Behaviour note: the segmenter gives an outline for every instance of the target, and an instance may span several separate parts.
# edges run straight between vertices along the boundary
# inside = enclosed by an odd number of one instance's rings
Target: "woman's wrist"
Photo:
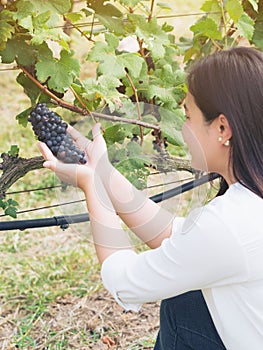
[[[106,159],[102,162],[100,162],[100,163],[96,172],[96,176],[97,174],[100,178],[104,186],[108,183],[109,180],[114,169],[113,165],[112,165],[108,159]]]
[[[90,187],[94,185],[95,171],[94,171],[90,169],[84,174],[83,173],[79,180],[77,185],[84,193],[89,190]]]

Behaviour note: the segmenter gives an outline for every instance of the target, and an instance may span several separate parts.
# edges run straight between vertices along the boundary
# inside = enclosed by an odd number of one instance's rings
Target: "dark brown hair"
[[[210,123],[221,114],[224,114],[227,118],[232,131],[232,137],[230,141],[230,161],[233,166],[233,173],[238,182],[242,184],[258,195],[263,199],[263,53],[253,48],[245,47],[238,47],[218,52],[208,56],[194,64],[190,69],[188,77],[188,87],[189,91],[193,96],[197,105],[202,112],[206,122]]]

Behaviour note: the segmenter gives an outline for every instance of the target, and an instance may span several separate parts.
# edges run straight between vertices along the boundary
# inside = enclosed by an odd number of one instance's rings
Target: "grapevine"
[[[189,28],[193,37],[179,38],[177,30],[170,22],[169,18],[183,16],[177,13],[166,14],[173,9],[155,0],[148,2],[136,0],[114,0],[86,1],[70,0],[48,1],[18,0],[0,0],[0,55],[1,65],[8,65],[6,69],[19,70],[16,82],[21,85],[31,104],[15,118],[26,128],[30,111],[40,102],[52,103],[84,116],[103,119],[103,129],[106,142],[111,146],[110,159],[123,174],[136,184],[139,176],[134,176],[139,169],[144,170],[142,178],[145,182],[151,162],[145,160],[144,150],[148,149],[148,142],[153,143],[151,153],[156,153],[161,158],[164,152],[176,157],[185,155],[180,132],[184,119],[182,105],[187,89],[185,84],[186,68],[201,56],[205,56],[219,50],[245,43],[263,51],[262,36],[263,0],[205,0],[200,10],[198,20]],[[69,138],[63,123],[63,133],[58,133],[55,125],[41,116],[40,125],[31,114],[30,118],[38,138],[46,142],[54,154],[67,162],[85,162],[83,155],[73,148],[74,144]],[[93,63],[97,73],[91,76],[87,73],[83,62]],[[75,38],[89,44],[83,53],[78,52],[79,43],[74,42]],[[56,130],[50,130],[46,128],[50,123]],[[0,180],[0,189],[4,178],[4,170]],[[162,18],[167,18],[167,22],[160,24]],[[143,109],[144,104],[149,107],[145,113]],[[127,145],[132,149],[126,152]],[[67,100],[73,95],[74,100]],[[104,113],[109,108],[109,114]]]

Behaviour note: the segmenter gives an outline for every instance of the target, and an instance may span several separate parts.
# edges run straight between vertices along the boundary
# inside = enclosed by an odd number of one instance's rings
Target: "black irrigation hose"
[[[64,229],[68,228],[69,224],[79,223],[89,221],[89,215],[86,213],[82,214],[81,214],[62,216],[56,216],[49,218],[34,219],[24,220],[9,221],[1,222],[0,225],[0,231],[11,230],[20,229],[18,230],[23,230],[31,228],[37,228],[55,226],[59,226],[63,229]]]
[[[178,195],[182,193],[186,192],[194,188],[220,177],[217,173],[212,173],[208,175],[205,175],[197,179],[195,179],[184,184],[176,187],[175,188],[156,195],[150,197],[150,199],[157,203]]]
[[[71,215],[61,216],[55,216],[51,218],[44,218],[38,219],[24,220],[8,221],[0,222],[0,231],[13,230],[17,229],[22,230],[33,228],[37,228],[55,226],[60,226],[60,228],[64,229],[68,228],[70,224],[85,222],[89,221],[89,216],[86,212],[82,214]],[[215,173],[211,173],[211,174],[203,176],[199,178],[186,183],[175,188],[156,195],[151,196],[150,199],[155,202],[158,203],[165,200],[180,194],[188,191],[196,187],[206,183],[215,179],[219,177],[219,175]]]

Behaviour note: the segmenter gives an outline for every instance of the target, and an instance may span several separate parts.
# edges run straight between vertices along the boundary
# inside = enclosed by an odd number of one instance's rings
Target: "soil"
[[[37,339],[37,345],[33,347],[34,350],[59,349],[73,349],[84,350],[88,349],[99,350],[113,349],[111,350],[124,349],[136,350],[147,349],[152,349],[158,332],[159,324],[159,303],[152,303],[144,304],[138,313],[129,311],[125,312],[106,291],[103,289],[89,297],[79,298],[70,296],[59,299],[49,305],[43,316],[35,321],[34,328],[30,330],[30,335],[33,339]],[[17,315],[15,310],[11,310],[0,317],[0,343],[1,349],[21,349],[18,345],[11,345],[8,340],[10,334],[14,334],[16,326],[14,320],[24,315]],[[68,342],[63,347],[55,345],[56,339],[61,341],[64,335]],[[27,350],[32,349],[32,346],[27,347],[23,346],[23,350]],[[51,330],[55,335],[50,339]],[[49,340],[47,344],[47,334],[49,334]]]

